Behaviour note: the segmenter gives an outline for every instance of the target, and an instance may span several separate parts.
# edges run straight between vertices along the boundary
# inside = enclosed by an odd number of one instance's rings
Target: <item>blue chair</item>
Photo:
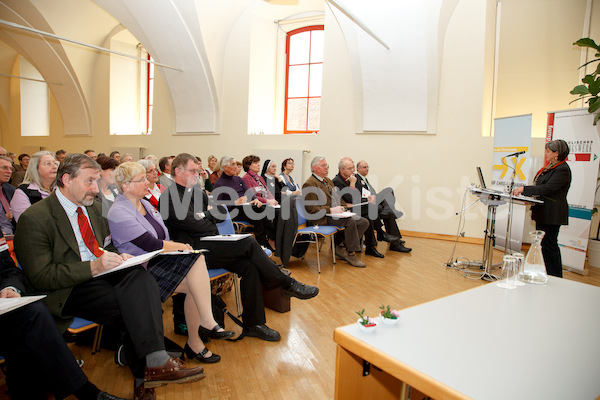
[[[78,317],[74,317],[73,321],[67,330],[70,334],[77,334],[86,331],[90,329],[96,329],[92,346],[92,355],[100,351],[100,345],[103,328],[103,326],[88,320]]]
[[[318,225],[308,226],[308,221],[305,216],[305,211],[301,200],[297,199],[296,205],[298,217],[298,229],[295,236],[293,244],[298,243],[315,243],[316,245],[318,272],[321,273],[320,264],[320,249],[326,238],[330,238],[333,263],[335,268],[336,261],[335,252],[335,244],[334,235],[339,231],[344,230],[344,228],[331,225]],[[323,243],[319,243],[319,239],[323,239]],[[300,240],[297,239],[301,236]]]

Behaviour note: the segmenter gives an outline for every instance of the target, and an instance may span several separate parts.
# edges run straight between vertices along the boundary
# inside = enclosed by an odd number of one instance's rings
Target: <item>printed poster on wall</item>
[[[564,140],[568,143],[570,151],[567,161],[572,173],[572,181],[567,197],[569,208],[569,225],[561,227],[558,239],[563,265],[572,269],[583,272],[584,267],[592,216],[599,163],[600,145],[598,137],[599,127],[593,125],[593,115],[589,114],[586,108],[548,113],[546,142],[558,139]]]
[[[516,187],[526,185],[531,174],[530,169],[529,151],[531,143],[532,114],[494,119],[494,145],[492,179],[492,188],[500,191],[507,192],[511,186]],[[512,204],[510,226],[507,225],[510,205],[509,203],[498,206],[497,210],[495,231],[496,235],[495,245],[503,250],[506,246],[508,250],[521,251],[522,237],[526,211],[526,206],[518,204]],[[507,233],[510,238],[509,246],[506,245]]]

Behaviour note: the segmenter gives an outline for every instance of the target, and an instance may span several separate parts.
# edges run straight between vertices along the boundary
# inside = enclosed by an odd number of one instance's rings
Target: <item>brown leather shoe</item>
[[[145,380],[145,388],[150,388],[159,387],[171,383],[186,383],[195,382],[205,378],[204,370],[201,366],[193,368],[185,368],[182,361],[178,359],[170,358],[163,366],[154,368],[146,367],[144,376]]]
[[[134,387],[134,400],[154,400],[156,399],[155,394],[155,392],[153,388],[145,388],[144,384]]]

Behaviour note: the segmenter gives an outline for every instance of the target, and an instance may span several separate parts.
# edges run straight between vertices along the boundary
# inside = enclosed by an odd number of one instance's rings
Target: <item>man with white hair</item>
[[[334,196],[333,191],[335,186],[331,180],[327,177],[329,166],[325,157],[317,156],[312,160],[311,165],[312,174],[303,185],[302,191],[304,199],[307,203],[305,208],[308,214],[307,218],[312,225],[333,225],[346,228],[343,230],[345,249],[339,246],[336,247],[336,256],[344,259],[354,267],[365,268],[366,264],[357,258],[356,253],[361,253],[361,248],[360,239],[368,228],[369,222],[363,217],[356,217],[337,218],[334,214],[341,214],[347,205],[343,199],[339,199]]]
[[[364,160],[357,162],[357,187],[364,187],[369,195],[372,197],[378,198],[386,192],[390,201],[384,199],[377,202],[377,214],[378,218],[374,220],[374,229],[377,233],[377,240],[390,242],[390,250],[399,252],[408,253],[412,251],[412,249],[404,246],[405,241],[403,240],[397,224],[396,219],[403,215],[401,212],[394,209],[395,198],[391,189],[387,187],[378,193],[368,180],[367,176],[369,172],[369,164]],[[385,232],[383,231],[382,226],[385,226]]]

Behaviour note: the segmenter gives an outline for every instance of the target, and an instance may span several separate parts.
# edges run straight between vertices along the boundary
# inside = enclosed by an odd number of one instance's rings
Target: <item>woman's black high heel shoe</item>
[[[203,363],[215,363],[220,362],[221,356],[213,353],[207,357],[206,355],[209,350],[205,347],[200,353],[196,353],[191,349],[187,343],[186,343],[184,347],[184,351],[185,355],[188,359],[195,359]]]
[[[228,338],[234,336],[235,332],[231,331],[219,331],[219,329],[223,329],[218,324],[210,330],[201,326],[200,325],[198,329],[198,333],[203,342],[206,343],[210,342],[210,339],[223,339]]]

